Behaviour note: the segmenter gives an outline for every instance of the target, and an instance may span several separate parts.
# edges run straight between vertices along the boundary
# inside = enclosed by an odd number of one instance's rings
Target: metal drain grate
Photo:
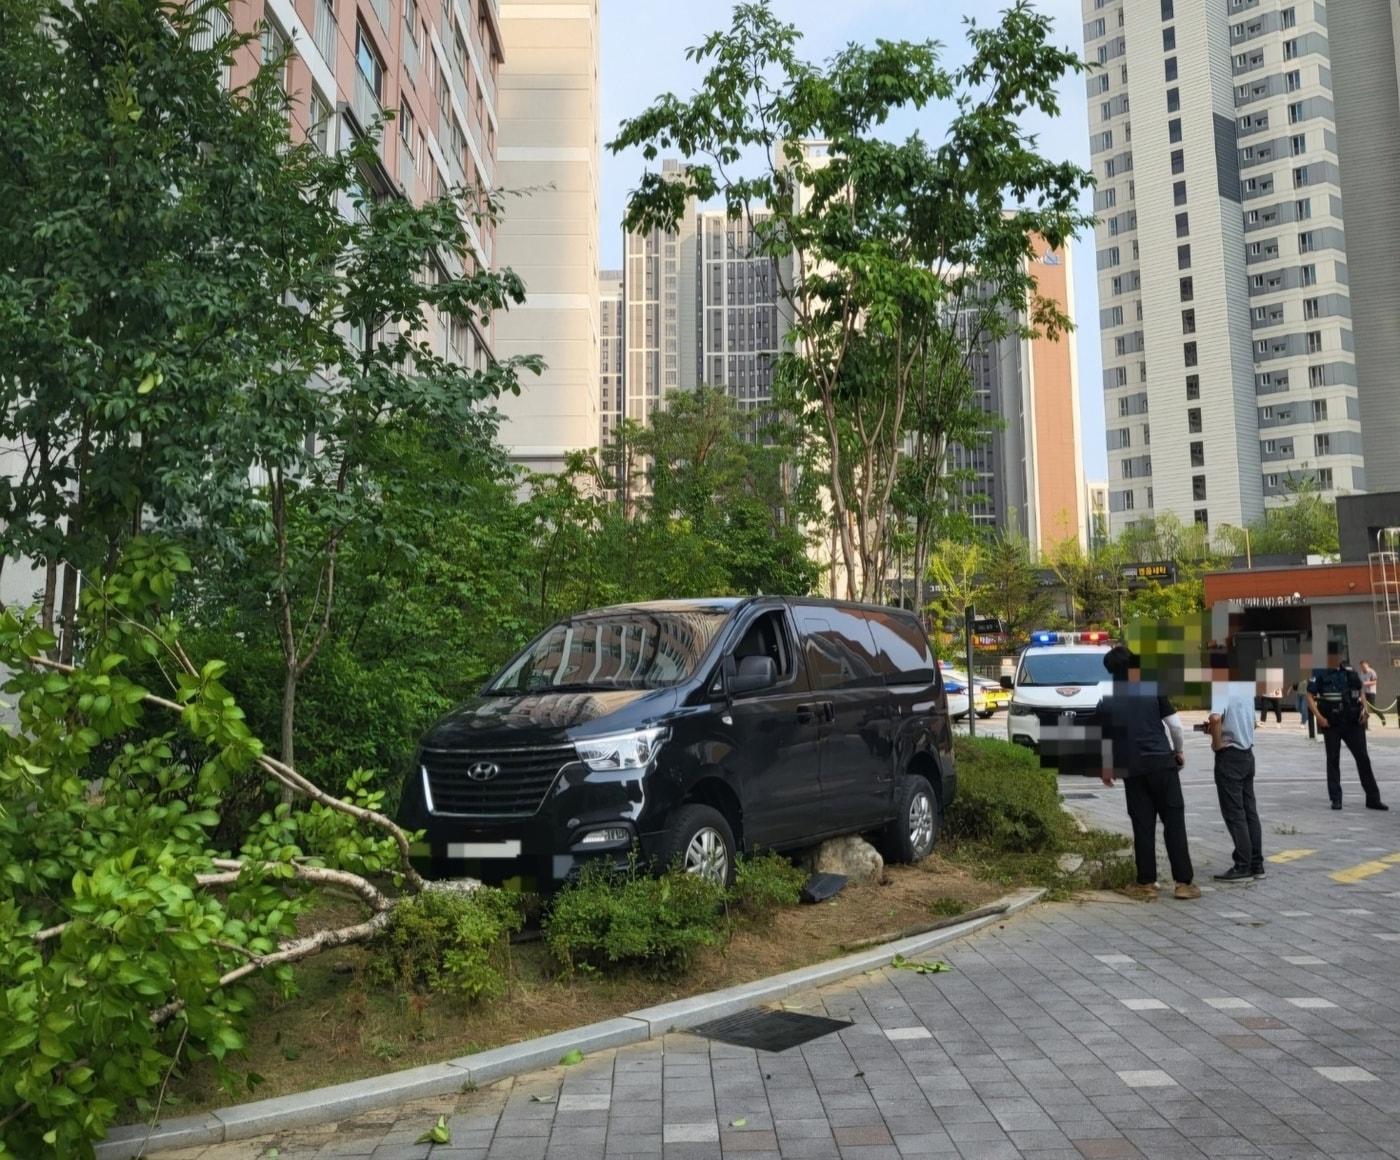
[[[745,1011],[694,1027],[691,1033],[732,1045],[771,1052],[781,1052],[851,1026],[851,1022],[793,1012],[758,1008]]]

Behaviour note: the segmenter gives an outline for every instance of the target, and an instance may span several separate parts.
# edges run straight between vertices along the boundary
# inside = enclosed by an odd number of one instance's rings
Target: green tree
[[[984,573],[987,557],[985,546],[978,538],[967,540],[940,540],[930,556],[928,578],[934,588],[928,607],[930,618],[942,628],[961,625],[967,606],[980,606],[988,589]]]
[[[1225,525],[1219,529],[1219,538],[1233,555],[1282,555],[1299,558],[1314,554],[1335,555],[1340,549],[1340,545],[1335,503],[1325,498],[1310,476],[1291,482],[1289,502],[1267,510],[1265,516],[1244,530]]]
[[[850,45],[822,66],[801,59],[796,49],[801,35],[762,2],[737,4],[731,28],[708,38],[688,56],[708,68],[700,89],[687,101],[668,93],[621,127],[611,149],[641,146],[649,160],[673,148],[687,161],[680,177],[648,173],[628,205],[630,228],[674,227],[690,195],[706,201],[721,195],[731,216],[748,218],[760,252],[778,260],[793,353],[779,367],[787,405],[804,420],[818,449],[849,596],[867,596],[879,591],[886,577],[892,499],[910,431],[918,435],[923,473],[913,491],[930,501],[938,495],[944,448],[965,407],[968,353],[1007,306],[1018,316],[1035,294],[1027,266],[1033,233],[1058,246],[1086,222],[1076,203],[1090,176],[1075,166],[1045,159],[1019,125],[1028,109],[1057,114],[1056,83],[1081,62],[1049,44],[1050,22],[1025,3],[1014,4],[994,28],[968,27],[973,59],[957,70],[944,67],[933,42],[881,41],[870,47]],[[942,144],[934,148],[916,133],[900,142],[881,138],[878,130],[894,112],[950,101],[954,119]],[[914,518],[933,519],[925,503]],[[801,142],[827,142],[819,153]]]
[[[1051,606],[1051,597],[1041,582],[1026,540],[1014,532],[995,535],[987,546],[982,567],[985,585],[982,606],[985,611],[1001,620],[1010,647],[1018,647],[1028,642],[1030,633],[1046,622]]]

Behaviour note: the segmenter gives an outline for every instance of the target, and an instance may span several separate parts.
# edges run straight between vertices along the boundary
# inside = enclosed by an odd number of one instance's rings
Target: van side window
[[[936,678],[935,666],[927,636],[912,617],[873,612],[866,615],[879,651],[879,665],[889,684],[933,684]]]
[[[736,664],[749,656],[767,656],[775,662],[778,682],[783,682],[792,676],[794,671],[794,661],[787,632],[784,626],[784,614],[777,610],[760,615],[749,627],[732,652]]]
[[[861,617],[837,608],[822,608],[819,615],[805,611],[799,612],[799,621],[805,639],[804,654],[814,687],[821,689],[840,689],[869,687],[883,684],[883,678],[876,666],[876,651],[869,627]]]

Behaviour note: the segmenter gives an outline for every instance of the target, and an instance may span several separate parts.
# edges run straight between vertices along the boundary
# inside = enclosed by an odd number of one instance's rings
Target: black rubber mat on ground
[[[751,1009],[734,1015],[715,1020],[692,1028],[691,1033],[733,1045],[771,1052],[781,1052],[851,1026],[851,1022],[787,1011],[764,1009]]]

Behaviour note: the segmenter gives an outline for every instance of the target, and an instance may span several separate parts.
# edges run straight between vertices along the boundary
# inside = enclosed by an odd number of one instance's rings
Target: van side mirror
[[[1004,675],[1000,677],[999,682],[1001,689],[1010,691],[1014,689],[1013,678]]]
[[[771,687],[777,683],[777,664],[770,656],[748,656],[739,661],[737,669],[730,676],[728,682],[728,690],[731,695],[737,695],[759,691]]]

